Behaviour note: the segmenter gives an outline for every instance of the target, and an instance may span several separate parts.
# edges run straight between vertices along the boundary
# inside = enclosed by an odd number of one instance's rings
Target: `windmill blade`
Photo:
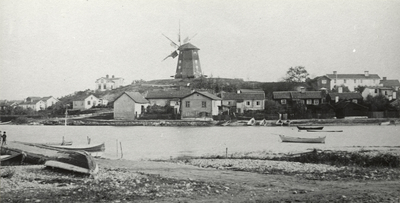
[[[176,48],[180,46],[177,44],[165,35],[163,33],[162,35],[168,39],[171,43],[171,45],[175,46]]]
[[[176,50],[162,60],[163,61],[170,57],[174,58],[179,55],[177,51]]]

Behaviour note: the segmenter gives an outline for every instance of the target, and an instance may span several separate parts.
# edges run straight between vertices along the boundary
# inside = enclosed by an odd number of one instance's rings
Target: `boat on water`
[[[325,127],[322,126],[297,126],[298,130],[321,130]]]
[[[260,121],[259,124],[261,126],[266,126],[267,124],[267,123],[266,119],[264,119]]]
[[[227,121],[225,122],[219,125],[223,126],[227,126],[232,122],[229,121]]]
[[[307,130],[307,132],[343,132],[343,130]]]
[[[46,167],[55,168],[71,171],[86,174],[93,175],[97,173],[99,169],[93,158],[88,152],[82,151],[59,151],[55,157],[53,157],[45,162],[44,164]]]
[[[26,154],[22,153],[14,153],[16,154],[6,155],[1,155],[0,160],[0,165],[3,166],[15,165],[19,165],[23,164],[23,162],[26,156]]]
[[[248,126],[254,126],[256,122],[257,121],[253,118],[251,118],[247,123]]]
[[[390,125],[390,121],[386,121],[388,122],[383,122],[378,125]]]
[[[10,122],[12,121],[8,121],[6,122],[0,122],[0,125],[4,125],[12,123]]]
[[[49,146],[60,149],[71,150],[79,151],[94,152],[104,152],[105,150],[105,144],[103,143],[99,144],[95,144],[83,145],[49,145]]]
[[[325,140],[326,136],[313,138],[297,137],[292,137],[283,135],[279,135],[283,143],[284,142],[302,143],[325,143]]]
[[[280,126],[290,126],[291,122],[292,121],[287,120],[283,121],[284,120],[280,120],[276,121],[275,125]]]

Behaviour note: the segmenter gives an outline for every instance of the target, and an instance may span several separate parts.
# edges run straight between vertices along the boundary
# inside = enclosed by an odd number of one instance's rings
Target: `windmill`
[[[175,75],[170,77],[174,77],[175,79],[182,78],[197,78],[202,76],[201,67],[198,52],[199,48],[190,43],[189,44],[190,40],[194,38],[197,34],[190,38],[186,37],[183,41],[183,44],[181,44],[180,28],[179,27],[178,43],[176,43],[165,35],[163,33],[162,35],[167,38],[175,49],[171,54],[166,57],[163,61],[170,57],[175,58],[178,56],[176,71]]]

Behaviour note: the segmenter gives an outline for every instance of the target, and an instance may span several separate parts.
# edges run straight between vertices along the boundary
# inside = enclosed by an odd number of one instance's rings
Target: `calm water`
[[[255,127],[248,126],[226,127],[152,127],[146,126],[140,127],[136,126],[128,127],[100,126],[26,126],[6,125],[0,127],[0,131],[7,131],[9,141],[42,142],[61,142],[64,135],[66,140],[71,141],[75,144],[87,144],[87,137],[91,137],[91,143],[100,143],[105,142],[106,148],[104,157],[111,158],[117,158],[117,141],[118,143],[118,150],[120,154],[119,142],[122,143],[123,158],[132,160],[147,159],[170,159],[168,158],[184,155],[193,155],[197,156],[201,155],[216,154],[224,155],[228,147],[228,153],[243,152],[265,151],[276,152],[290,152],[303,151],[309,148],[331,149],[340,148],[346,146],[400,146],[400,126],[327,126],[323,130],[344,130],[340,133],[336,132],[313,133],[309,132],[298,132],[297,127],[263,127],[259,126]],[[327,135],[326,144],[311,144],[281,143],[278,134],[293,136],[315,137],[323,135]]]

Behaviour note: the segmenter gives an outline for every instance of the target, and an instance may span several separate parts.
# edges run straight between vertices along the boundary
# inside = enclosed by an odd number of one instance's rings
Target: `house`
[[[99,103],[99,99],[93,95],[85,95],[78,98],[73,101],[73,109],[78,110],[83,110],[92,108],[93,106],[97,106]]]
[[[323,75],[325,76],[320,76],[315,78],[316,84],[316,88],[319,90],[330,90],[334,87],[331,86],[331,78],[327,77],[329,76]]]
[[[47,96],[49,97],[42,97],[41,100],[45,102],[45,104],[46,108],[47,108],[57,103],[58,102],[60,101],[52,96]]]
[[[221,106],[221,98],[218,97],[210,93],[206,92],[193,91],[193,92],[181,98],[181,118],[184,119],[195,119],[200,118],[207,119],[212,119],[212,116],[217,115],[219,114],[219,110]]]
[[[349,88],[349,90],[353,92],[358,86],[378,86],[380,82],[380,77],[376,74],[370,74],[369,71],[365,71],[364,74],[339,74],[338,75],[336,71],[333,71],[333,74],[326,74],[326,75],[330,80],[330,90],[334,87],[341,86],[343,85]]]
[[[120,87],[123,86],[124,80],[123,78],[115,78],[113,74],[111,78],[109,78],[109,75],[106,75],[106,77],[102,77],[96,80],[95,83],[95,90],[98,91],[102,91],[115,89]]]
[[[390,101],[396,99],[397,99],[397,92],[392,89],[394,88],[388,87],[376,86],[374,87],[366,87],[362,93],[362,97],[365,99],[370,95],[374,97],[375,96],[379,95],[383,95]]]
[[[230,93],[222,92],[221,91],[220,96],[222,100],[222,106],[224,111],[229,110],[230,112],[241,113],[248,110],[264,110],[265,106],[265,94],[263,90],[250,90],[242,89],[237,91],[237,93]]]
[[[347,92],[343,93],[329,93],[326,97],[327,102],[333,105],[342,101],[347,101],[355,103],[360,103],[363,99],[362,94],[357,92]]]
[[[46,104],[42,99],[41,97],[28,97],[23,101],[25,102],[20,103],[18,106],[22,107],[24,109],[31,109],[35,111],[43,110],[46,109]]]
[[[343,100],[336,103],[333,105],[335,113],[336,118],[356,117],[367,117],[368,115],[368,107],[346,100]]]
[[[383,77],[383,78],[380,82],[380,86],[393,88],[394,91],[399,91],[400,85],[400,84],[399,80],[395,79],[397,80],[388,80],[387,77]]]
[[[139,118],[142,113],[144,113],[146,108],[150,105],[149,101],[142,96],[139,92],[124,92],[114,100],[114,119],[135,120],[133,119]]]
[[[175,114],[178,114],[180,111],[180,99],[185,96],[191,93],[191,90],[187,89],[188,90],[180,90],[160,91],[150,91],[146,93],[145,98],[149,101],[150,105],[166,106],[167,105],[175,108],[174,109]]]
[[[274,100],[280,104],[286,106],[290,106],[298,102],[304,104],[308,106],[313,106],[318,105],[324,102],[325,101],[325,97],[324,96],[323,91],[307,91],[303,88],[299,91],[279,91],[273,92],[273,100]]]

